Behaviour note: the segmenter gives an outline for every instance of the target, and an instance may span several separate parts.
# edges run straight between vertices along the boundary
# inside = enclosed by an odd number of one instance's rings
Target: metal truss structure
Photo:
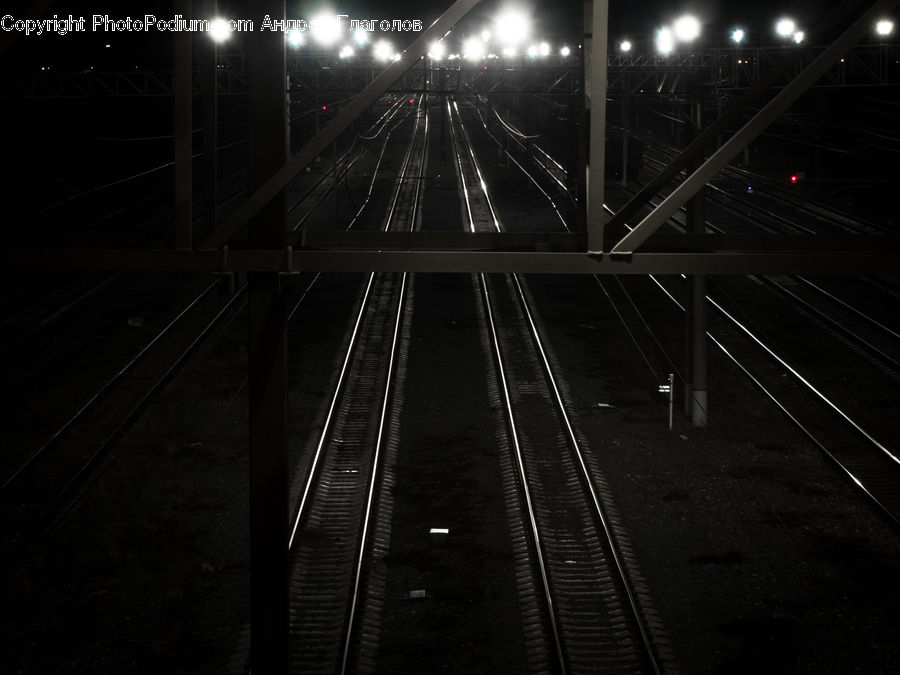
[[[634,93],[639,88],[660,93],[682,91],[688,82],[701,82],[713,92],[742,91],[753,86],[791,52],[792,47],[716,48],[665,56],[648,53],[609,53],[608,58],[608,92],[613,93]],[[440,79],[450,79],[457,92],[463,85],[476,86],[482,92],[539,94],[547,96],[576,94],[579,90],[579,69],[573,57],[551,57],[535,61],[520,56],[515,58],[499,57],[477,65],[463,61],[435,63],[423,58],[421,68],[415,66],[401,76],[394,88],[400,90],[418,90],[423,88],[423,77],[436,85]],[[8,75],[0,83],[0,99],[145,96],[174,96],[174,73],[169,70],[136,70],[107,72],[91,69],[74,73],[46,71]],[[293,87],[324,92],[335,91],[352,93],[362,91],[386,65],[367,56],[342,59],[331,53],[295,53],[287,54],[287,72]],[[900,86],[900,44],[867,44],[854,46],[811,87],[815,88]],[[218,55],[216,84],[217,94],[223,96],[247,95],[247,70],[244,56],[239,54]],[[779,86],[786,86],[791,79],[827,48],[820,46],[804,52],[794,71],[785,74]],[[201,94],[198,85],[193,94]]]

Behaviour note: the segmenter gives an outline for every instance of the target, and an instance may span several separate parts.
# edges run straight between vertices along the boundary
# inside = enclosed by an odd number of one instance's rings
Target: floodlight
[[[446,52],[445,48],[442,42],[436,41],[431,44],[428,53],[429,58],[436,60],[442,60]]]
[[[485,57],[486,51],[486,47],[483,41],[478,37],[469,37],[463,44],[463,55],[467,60],[474,61],[479,61]]]
[[[330,45],[337,41],[340,36],[341,30],[340,20],[335,14],[320,14],[311,18],[310,25],[312,39],[316,42],[323,45]]]
[[[538,45],[538,51],[541,56],[545,56],[549,55],[550,51],[550,46],[547,42],[543,42]]]
[[[876,24],[876,33],[881,36],[887,36],[891,34],[893,30],[894,26],[893,22],[888,19],[881,19]]]
[[[632,48],[632,43],[628,40],[623,40],[619,45],[619,50],[622,52],[630,52]]]
[[[560,50],[560,55],[564,57],[568,57],[570,55],[571,51],[569,47],[567,46],[563,46]]]
[[[730,38],[733,43],[738,44],[742,43],[745,39],[746,35],[745,31],[741,28],[734,28],[730,34]]]
[[[341,49],[339,53],[339,58],[343,59],[352,57],[354,54],[353,48],[349,45],[344,45]]]
[[[689,15],[685,15],[676,20],[673,26],[673,31],[676,39],[681,42],[690,42],[694,40],[699,36],[701,29],[701,24],[697,18]]]
[[[796,31],[792,37],[792,41],[797,44],[802,43],[805,37],[805,33],[802,31]]]
[[[659,29],[656,34],[655,39],[656,48],[659,53],[665,55],[669,54],[674,50],[675,42],[674,36],[672,32],[669,28],[664,27]]]
[[[796,31],[796,24],[792,19],[786,18],[782,18],[776,23],[775,30],[778,35],[782,37],[788,37],[793,35]]]
[[[369,42],[370,36],[368,31],[358,29],[353,31],[353,40],[357,45],[362,46]]]
[[[286,39],[288,43],[291,47],[298,47],[302,45],[304,41],[304,37],[302,32],[298,30],[291,30],[286,32]]]
[[[394,52],[393,46],[387,40],[381,40],[375,44],[373,50],[373,54],[376,60],[381,61],[387,61],[392,59]]]
[[[231,34],[231,27],[228,20],[221,18],[217,18],[209,23],[209,36],[216,42],[223,42],[229,38]]]
[[[529,18],[523,11],[514,9],[509,9],[498,15],[495,21],[495,34],[501,45],[506,45],[515,46],[525,41],[529,35],[531,27]]]

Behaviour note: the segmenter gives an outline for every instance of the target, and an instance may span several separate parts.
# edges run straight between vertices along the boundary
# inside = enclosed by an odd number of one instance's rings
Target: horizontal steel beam
[[[879,252],[731,252],[725,253],[641,252],[628,256],[593,255],[565,252],[454,251],[250,250],[204,250],[182,251],[163,249],[18,249],[3,249],[0,258],[5,269],[70,270],[86,269],[113,270],[225,272],[244,271],[264,271],[294,274],[302,271],[464,273],[479,272],[496,273],[597,274],[607,275],[688,274],[744,275],[749,274],[900,275],[900,254]]]

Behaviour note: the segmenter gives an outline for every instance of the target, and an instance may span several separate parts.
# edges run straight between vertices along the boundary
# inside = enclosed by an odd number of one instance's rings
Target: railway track
[[[0,484],[0,506],[4,513],[1,541],[4,566],[14,566],[20,563],[28,549],[66,509],[70,508],[77,493],[89,480],[94,470],[107,459],[116,441],[180,370],[202,343],[214,334],[242,301],[242,293],[235,294],[223,304],[214,292],[219,282],[213,282],[189,303],[132,358],[90,396],[51,434],[19,464],[6,472]]]
[[[872,398],[881,402],[876,383],[881,380],[896,381],[898,335],[893,314],[878,303],[867,303],[867,310],[860,309],[857,299],[836,288],[826,289],[824,281],[795,276],[777,278],[749,277],[755,285],[779,296],[777,302],[787,302],[792,314],[807,317],[808,323],[792,328],[819,344],[824,334],[836,341],[835,353],[843,352],[858,362],[858,366],[842,365],[843,380],[829,377],[810,361],[805,368],[792,366],[794,352],[806,356],[819,350],[803,350],[796,339],[791,346],[777,346],[767,335],[779,332],[764,319],[772,306],[742,280],[717,279],[707,298],[711,309],[721,318],[708,333],[714,344],[749,377],[854,484],[895,522],[900,518],[896,439],[880,407],[871,408]],[[816,233],[823,230],[752,204],[752,198],[740,191],[735,196],[718,189],[714,195],[715,202],[749,223],[736,229]],[[827,209],[800,204],[800,214],[813,215],[815,224],[825,223],[826,231],[872,232],[875,228],[841,213],[829,221]],[[627,304],[620,314],[637,312],[631,334],[643,333],[652,322],[636,306],[622,281],[618,282]],[[684,290],[670,280],[651,277],[651,282],[664,291],[666,297],[683,311],[682,297]],[[757,305],[753,320],[738,317],[737,305],[727,308],[729,296],[740,297],[740,308]],[[539,161],[534,163],[555,185],[566,185],[566,181]],[[877,280],[861,280],[882,296],[893,290]],[[677,214],[669,223],[676,230],[685,231]],[[647,353],[662,343],[658,338],[642,348]],[[669,327],[657,324],[653,330],[664,334]],[[707,228],[712,231],[725,231],[708,221]],[[671,369],[678,373],[674,358],[668,358]],[[857,383],[848,387],[850,372]],[[614,301],[598,278],[610,303]],[[736,231],[731,219],[728,231]]]
[[[402,337],[407,320],[408,274],[368,274],[348,346],[321,431],[309,457],[301,463],[308,468],[295,489],[297,506],[289,545],[292,553],[292,668],[299,672],[356,672],[356,665],[372,660],[371,647],[377,645],[378,617],[366,612],[365,594],[373,592],[369,585],[369,562],[378,547],[386,545],[381,529],[391,516],[382,512],[376,519],[376,507],[387,504],[383,477],[397,405],[396,382],[403,368]],[[416,228],[428,136],[428,120],[421,100],[412,132],[383,225],[383,230],[408,231]]]
[[[524,608],[526,635],[536,636],[527,643],[533,662],[552,672],[594,672],[607,668],[622,672],[660,672],[661,667],[647,624],[649,593],[642,585],[624,532],[617,527],[611,514],[611,496],[588,464],[563,398],[564,385],[555,377],[532,304],[518,275],[499,277],[482,274],[478,277],[486,343],[490,345],[497,393],[504,414],[506,433],[501,445],[509,456],[506,480],[509,504],[517,504],[516,544],[522,570],[519,576],[530,581],[520,589],[520,602]],[[503,231],[472,145],[454,101],[448,116],[458,122],[451,130],[470,231]]]
[[[96,389],[72,408],[57,428],[30,450],[20,447],[8,453],[0,484],[0,505],[5,513],[1,536],[4,566],[14,566],[24,559],[31,545],[50,529],[73,505],[109,457],[117,441],[180,371],[199,348],[222,332],[221,326],[239,317],[246,304],[242,288],[223,301],[215,291],[222,283],[216,280],[197,294],[123,363],[112,366],[107,379],[94,378]],[[23,328],[24,322],[9,320],[17,328],[3,347],[11,359],[17,344],[38,330],[45,329],[58,317],[78,314],[79,318],[89,316],[79,305],[115,280],[120,285],[127,285],[121,274],[103,278],[73,299],[63,294],[64,304],[54,308],[35,325]],[[315,212],[365,150],[358,147],[351,157],[352,146],[341,158],[342,164],[316,181],[293,204],[307,215]],[[40,291],[42,285],[26,285],[9,299],[8,312]],[[396,106],[383,115],[369,131],[381,127],[372,138],[377,138],[401,108]],[[227,199],[241,179],[238,175],[222,181],[221,196]],[[45,308],[56,296],[52,295],[35,303]],[[38,366],[31,364],[26,375],[32,379]],[[143,327],[143,317],[137,317],[133,326]]]

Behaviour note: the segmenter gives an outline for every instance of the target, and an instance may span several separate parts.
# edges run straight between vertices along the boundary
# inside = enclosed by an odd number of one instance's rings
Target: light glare
[[[479,61],[484,58],[486,51],[486,47],[483,41],[478,37],[470,37],[463,43],[463,55],[467,60],[474,61]]]
[[[353,48],[349,45],[344,45],[341,49],[339,53],[339,58],[345,59],[353,56],[354,52]]]
[[[232,31],[229,23],[226,19],[220,18],[215,18],[210,24],[209,33],[211,38],[218,43],[226,41],[230,36]]]
[[[731,41],[737,44],[742,43],[746,35],[745,31],[740,28],[736,28],[731,32],[730,37]]]
[[[429,49],[428,55],[430,59],[437,60],[442,60],[446,52],[444,45],[439,41],[437,41],[432,43]]]
[[[803,42],[805,35],[803,31],[798,31],[793,34],[792,39],[794,43],[799,44]]]
[[[381,40],[375,44],[373,50],[373,54],[376,60],[381,61],[387,61],[392,59],[394,52],[393,47],[387,40]]]
[[[885,36],[890,35],[893,31],[894,25],[892,21],[887,19],[883,19],[876,23],[876,30],[877,34],[881,36]]]
[[[286,33],[286,39],[289,45],[294,48],[298,47],[302,45],[304,41],[303,32],[296,30],[291,30]]]
[[[313,41],[323,45],[330,45],[337,41],[340,35],[341,28],[339,20],[337,16],[333,14],[321,14],[311,18],[310,27]]]
[[[674,33],[677,40],[683,42],[690,42],[694,40],[699,36],[701,28],[699,20],[695,17],[689,15],[685,15],[676,20],[673,26]]]
[[[670,54],[674,49],[675,41],[671,30],[665,27],[658,30],[655,37],[655,42],[658,53],[665,55]]]
[[[794,34],[796,30],[796,24],[792,19],[786,18],[781,18],[776,24],[775,30],[778,35],[782,37],[787,37]]]
[[[629,40],[625,40],[620,43],[619,47],[620,51],[625,52],[630,52],[632,48],[632,44]]]
[[[528,17],[524,12],[517,10],[506,10],[497,16],[495,23],[495,33],[500,44],[510,46],[515,46],[525,41],[530,33],[530,21]]]
[[[570,55],[571,51],[569,47],[567,46],[563,46],[560,50],[560,55],[564,57],[566,57]]]

